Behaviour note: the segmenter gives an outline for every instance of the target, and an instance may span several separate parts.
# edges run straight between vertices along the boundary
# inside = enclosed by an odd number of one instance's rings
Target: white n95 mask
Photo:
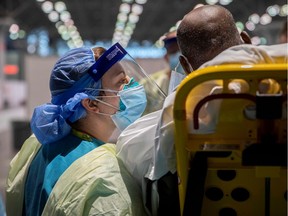
[[[172,68],[168,90],[168,95],[173,92],[180,83],[186,76],[186,75],[181,65],[180,64],[179,59],[176,66],[174,69]]]

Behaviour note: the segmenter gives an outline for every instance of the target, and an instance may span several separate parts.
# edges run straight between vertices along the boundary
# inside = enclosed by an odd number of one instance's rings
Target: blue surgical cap
[[[73,123],[86,115],[86,111],[82,105],[80,100],[87,98],[92,98],[100,93],[98,91],[101,87],[101,80],[95,80],[88,74],[89,70],[95,62],[93,51],[89,48],[77,48],[69,51],[56,62],[51,74],[50,79],[51,103],[44,104],[35,108],[31,121],[31,129],[41,144],[47,144],[59,140],[69,134],[71,130],[69,123]]]
[[[96,87],[100,88],[100,82],[96,82],[89,76],[88,72],[95,62],[94,55],[93,51],[89,48],[78,48],[71,50],[67,53],[61,58],[57,61],[52,71],[50,78],[50,89],[52,98],[51,102],[54,104],[61,104],[67,101],[71,97],[75,94],[81,91],[85,88],[96,88]],[[81,79],[80,83],[78,81]]]

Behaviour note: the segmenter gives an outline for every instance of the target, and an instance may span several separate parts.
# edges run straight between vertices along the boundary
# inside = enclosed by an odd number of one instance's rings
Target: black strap
[[[183,214],[184,216],[189,215],[197,216],[201,216],[201,212],[205,190],[205,182],[208,169],[208,157],[228,157],[233,152],[229,151],[204,151],[202,152],[196,152],[193,158],[191,159],[190,164],[190,170],[189,170],[187,186]]]

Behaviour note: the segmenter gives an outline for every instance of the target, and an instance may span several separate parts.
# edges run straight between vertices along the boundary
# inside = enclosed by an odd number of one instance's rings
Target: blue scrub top
[[[41,215],[46,203],[49,196],[54,186],[59,178],[66,169],[76,160],[97,147],[105,143],[80,132],[75,132],[70,134],[64,138],[56,142],[49,144],[43,145],[39,150],[37,154],[31,163],[27,176],[25,185],[24,200],[24,204],[23,215],[30,216],[36,216]]]

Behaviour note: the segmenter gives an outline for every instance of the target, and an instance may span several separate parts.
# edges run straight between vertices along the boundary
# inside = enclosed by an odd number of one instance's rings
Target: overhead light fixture
[[[18,25],[15,23],[13,23],[9,28],[9,38],[12,40],[23,39],[25,37],[26,33],[24,30],[20,29],[19,25]]]
[[[219,0],[219,3],[222,5],[228,5],[234,0]]]
[[[133,24],[136,24],[139,20],[139,16],[136,14],[131,13],[129,16],[129,22]]]
[[[249,31],[253,31],[255,28],[255,24],[253,22],[249,21],[247,21],[245,25],[246,27]]]
[[[121,22],[121,23],[125,23],[127,20],[128,19],[127,14],[123,13],[119,13],[117,17],[117,20]]]
[[[47,13],[47,14],[51,12],[53,9],[53,3],[50,1],[46,1],[42,3],[41,7],[43,12]]]
[[[55,2],[54,6],[56,11],[60,13],[66,10],[67,10],[66,5],[64,2],[60,1],[56,2]]]
[[[132,0],[122,0],[123,3],[132,3],[134,1]]]
[[[282,6],[279,14],[281,16],[287,16],[288,14],[288,5],[286,4]]]
[[[280,7],[277,5],[272,5],[274,6],[269,6],[266,11],[269,15],[273,17],[279,14],[280,10]]]
[[[19,30],[20,29],[18,25],[16,24],[12,24],[9,29],[9,32],[12,33],[17,33]]]
[[[48,16],[48,17],[51,22],[55,22],[59,21],[59,16],[58,12],[54,11],[53,11],[49,13]]]
[[[266,13],[262,15],[260,19],[260,24],[265,25],[266,25],[272,22],[272,17],[268,14]]]
[[[147,3],[147,0],[136,0],[134,1],[138,4],[142,4],[142,5]]]
[[[248,20],[245,25],[246,29],[250,31],[254,31],[256,29],[256,25],[261,24],[261,25],[265,25],[269,24],[273,21],[273,17],[278,16],[276,15],[283,16],[287,16],[288,14],[288,8],[287,4],[282,5],[284,6],[275,5],[277,4],[268,6],[264,14],[262,15],[261,16],[255,13],[251,14],[248,18]],[[263,43],[263,40],[262,41]]]
[[[119,12],[122,13],[126,13],[126,14],[130,13],[131,6],[127,3],[123,3],[120,5]]]
[[[143,6],[138,4],[133,4],[132,7],[132,11],[131,9],[132,13],[139,15],[142,14],[143,10]]]
[[[244,29],[244,24],[241,22],[236,22],[236,25],[239,32],[242,32]]]
[[[254,13],[255,14],[250,15],[248,19],[250,21],[254,23],[254,24],[258,24],[260,21],[260,16],[258,14]]]
[[[43,12],[48,14],[48,19],[52,22],[54,22],[58,32],[63,40],[67,41],[67,44],[69,48],[74,48],[83,46],[83,41],[75,25],[70,13],[67,9],[66,4],[62,1],[58,1],[53,4],[51,1],[47,1],[35,0],[40,3],[42,8]]]
[[[218,3],[218,0],[206,0],[206,3],[210,5],[214,5]]]
[[[135,28],[143,11],[143,5],[148,1],[146,0],[135,0],[135,4],[133,0],[122,0],[122,3],[119,8],[119,12],[117,16],[117,20],[115,26],[113,37],[112,39],[112,43],[118,42],[124,47],[128,46],[129,41],[131,38]]]

